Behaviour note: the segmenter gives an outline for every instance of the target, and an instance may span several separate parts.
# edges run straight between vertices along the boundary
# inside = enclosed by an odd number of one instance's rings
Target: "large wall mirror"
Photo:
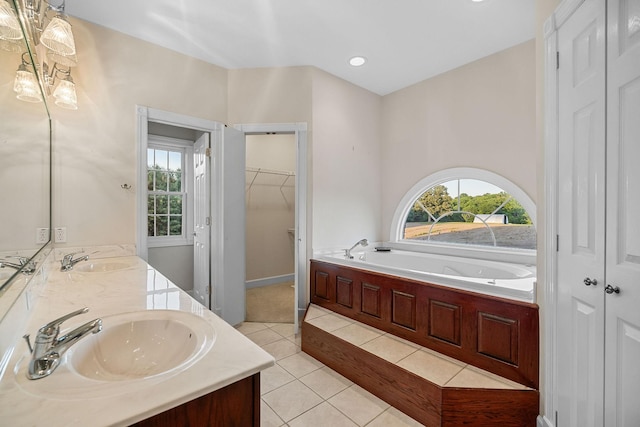
[[[51,123],[47,105],[33,65],[38,63],[22,15],[22,0],[0,0],[0,304],[0,319],[20,294],[30,278],[34,269],[50,249],[51,209]],[[30,87],[20,78],[35,77],[35,87]]]

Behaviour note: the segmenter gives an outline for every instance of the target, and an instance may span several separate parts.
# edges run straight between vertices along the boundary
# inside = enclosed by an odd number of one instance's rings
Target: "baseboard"
[[[536,427],[554,427],[553,423],[544,416],[540,415],[537,418],[536,423]]]
[[[245,288],[248,289],[262,287],[284,282],[289,281],[294,281],[295,276],[292,272],[291,274],[282,275],[263,278],[251,280],[245,282]]]

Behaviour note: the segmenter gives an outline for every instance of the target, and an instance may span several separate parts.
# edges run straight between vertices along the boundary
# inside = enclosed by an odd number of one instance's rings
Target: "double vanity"
[[[11,325],[18,329],[14,343],[4,350],[4,359],[0,363],[0,425],[25,426],[46,425],[53,426],[174,425],[176,420],[222,425],[259,425],[259,372],[274,364],[274,358],[203,306],[138,257],[127,256],[88,260],[77,264],[70,271],[60,271],[60,262],[50,262],[46,281],[37,289],[26,289],[26,297],[32,306],[22,325]],[[34,381],[28,378],[30,361],[43,354],[31,354],[23,334],[29,334],[32,347],[45,325],[74,311],[74,315],[61,322],[59,340],[64,339],[64,333],[84,325],[101,324],[101,330],[87,328],[82,337],[66,349],[54,371]],[[86,306],[88,312],[78,312]]]

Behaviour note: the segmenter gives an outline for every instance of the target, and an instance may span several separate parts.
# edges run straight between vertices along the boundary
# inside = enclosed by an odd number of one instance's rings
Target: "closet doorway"
[[[296,163],[296,138],[294,133],[270,133],[246,135],[245,197],[246,210],[246,321],[272,323],[294,323],[295,291],[295,249]]]

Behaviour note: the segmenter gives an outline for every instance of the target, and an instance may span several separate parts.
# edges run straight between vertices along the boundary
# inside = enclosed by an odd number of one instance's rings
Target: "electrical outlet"
[[[58,243],[65,243],[67,240],[66,231],[66,227],[56,227],[55,230],[55,242]]]
[[[43,244],[48,242],[49,240],[49,228],[37,228],[36,231],[36,244]]]

